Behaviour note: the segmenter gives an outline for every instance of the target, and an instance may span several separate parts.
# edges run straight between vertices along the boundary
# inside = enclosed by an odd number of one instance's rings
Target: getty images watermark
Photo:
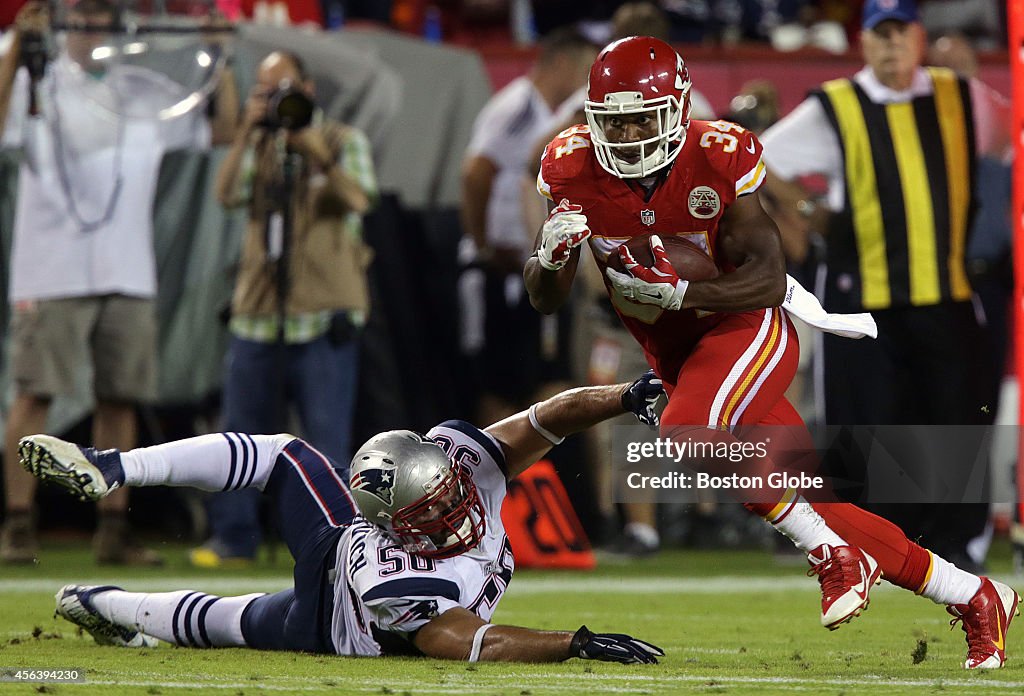
[[[783,471],[772,472],[765,476],[734,472],[716,474],[705,471],[670,471],[651,474],[637,470],[626,473],[625,484],[629,489],[696,490],[757,490],[766,489],[785,490],[789,488],[810,489],[825,489],[824,477]],[[652,441],[631,441],[626,443],[626,462],[634,465],[652,461],[679,464],[686,462],[717,462],[737,465],[755,460],[762,460],[768,456],[770,440],[756,441],[711,442],[689,439],[657,437]]]
[[[612,430],[612,485],[616,503],[692,503],[710,498],[707,493],[722,492],[721,498],[748,503],[777,502],[786,489],[795,489],[810,502],[851,502],[856,504],[1011,503],[1018,487],[1012,473],[1018,450],[1019,426],[929,425],[897,426],[818,426],[809,431],[802,426],[746,426],[727,433],[697,426],[682,426],[675,432],[655,432],[639,424],[615,426]]]

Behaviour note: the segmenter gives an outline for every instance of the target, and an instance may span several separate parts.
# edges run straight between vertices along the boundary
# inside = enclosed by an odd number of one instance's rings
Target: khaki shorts
[[[92,374],[95,397],[99,400],[134,402],[151,400],[155,397],[157,376],[155,304],[154,300],[118,295],[99,296],[18,302],[13,308],[11,323],[11,366],[13,378],[20,392],[47,397],[72,393],[79,371],[86,370]]]

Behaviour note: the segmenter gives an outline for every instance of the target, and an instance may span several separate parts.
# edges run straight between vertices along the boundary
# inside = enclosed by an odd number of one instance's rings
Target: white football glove
[[[640,265],[633,257],[625,243],[618,248],[618,253],[628,273],[622,273],[611,268],[606,268],[606,274],[615,290],[625,298],[638,303],[655,305],[667,310],[680,310],[689,281],[680,278],[668,259],[664,246],[658,235],[651,235],[650,244],[654,263],[650,268]]]
[[[591,231],[587,224],[587,217],[582,212],[582,206],[570,204],[567,199],[562,199],[558,205],[551,211],[542,228],[541,243],[537,252],[538,260],[543,268],[550,271],[557,271],[564,267],[571,255],[571,251],[591,236]]]

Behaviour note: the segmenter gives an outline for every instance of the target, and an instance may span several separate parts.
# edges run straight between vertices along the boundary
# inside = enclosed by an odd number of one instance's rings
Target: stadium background
[[[236,73],[242,95],[248,91],[257,61],[276,46],[299,46],[318,85],[318,99],[328,114],[362,128],[371,139],[382,193],[382,204],[367,218],[365,239],[377,253],[370,271],[374,310],[363,343],[362,379],[353,438],[358,442],[381,430],[402,426],[425,430],[444,417],[473,417],[458,351],[459,331],[456,293],[460,162],[476,115],[491,93],[528,70],[536,50],[504,41],[473,48],[432,42],[368,25],[325,32],[241,23],[236,48]],[[142,412],[143,442],[156,442],[192,434],[199,428],[215,429],[226,333],[222,319],[233,285],[233,272],[245,226],[244,211],[225,212],[214,199],[213,182],[223,150],[202,154],[181,152],[168,154],[162,169],[154,216],[159,279],[160,383],[158,403]],[[694,83],[721,114],[744,82],[757,76],[778,85],[782,114],[797,104],[810,88],[833,76],[854,73],[862,63],[855,51],[837,56],[814,49],[784,54],[762,46],[682,46]],[[0,299],[5,299],[17,169],[16,153],[0,150]],[[80,382],[77,397],[56,399],[51,432],[88,434],[89,386]],[[982,55],[981,79],[1004,94],[1010,94],[1010,71],[1005,53]],[[580,475],[580,455],[570,444],[557,459],[571,496],[578,501],[588,493]],[[156,505],[165,506],[167,496],[141,490]],[[586,504],[576,504],[585,527],[592,525]],[[7,327],[7,302],[2,301],[0,323]],[[0,384],[6,384],[6,361],[0,374]],[[136,522],[152,526],[152,515]],[[182,533],[180,523],[167,531]]]
[[[297,28],[242,25],[235,59],[242,93],[247,90],[256,61],[274,46],[298,44],[320,86],[319,97],[330,114],[364,128],[373,142],[383,200],[366,222],[366,238],[377,253],[371,276],[375,312],[365,335],[364,383],[360,391],[355,440],[397,424],[424,430],[442,417],[471,415],[461,389],[455,294],[459,164],[475,115],[491,93],[527,69],[535,53],[508,43],[477,49],[434,43],[380,29],[360,27],[313,35]],[[155,442],[191,434],[204,426],[214,430],[225,334],[220,316],[228,300],[244,221],[223,212],[212,196],[212,180],[222,153],[173,155],[164,162],[155,216],[160,281],[161,369],[160,399],[143,417],[144,439]],[[784,114],[821,80],[855,71],[862,63],[854,51],[837,56],[811,51],[782,54],[763,48],[682,47],[695,83],[720,113],[745,80],[762,76],[777,82]],[[818,653],[817,641],[799,644],[800,629],[817,630],[810,619],[782,632],[782,642],[761,659],[782,662],[786,690],[866,692],[878,682],[845,682],[830,671],[829,662],[844,650],[847,669],[865,652],[844,636],[840,647]],[[676,681],[644,682],[644,690],[673,694],[682,685],[735,693],[765,689],[746,660],[743,640],[732,634],[711,639],[706,653],[684,654]],[[607,578],[620,581],[651,575],[651,588],[664,576],[694,576],[696,584],[651,592],[657,599],[641,613],[678,613],[675,597],[701,602],[700,578],[725,573],[744,576],[750,556],[673,553],[654,563],[632,569],[612,568]],[[134,507],[149,511],[135,521],[171,537],[192,534],[186,503],[144,490]],[[10,152],[0,154],[0,293],[6,288],[17,162]],[[950,660],[962,650],[960,635],[939,634],[941,617],[916,633],[904,631],[891,651],[903,661],[924,643]],[[1020,53],[983,55],[981,79],[1006,95],[1024,80]],[[55,432],[84,432],[90,404],[80,397],[57,403]],[[788,576],[775,590],[747,589],[737,592],[739,606],[792,597],[791,571],[772,569],[769,576]],[[901,673],[891,679],[891,690],[943,689],[948,679],[934,671]],[[47,492],[43,503],[56,528],[91,514],[90,507],[70,504]],[[15,641],[31,622],[19,611],[2,642],[9,656],[46,655],[46,649],[21,650]],[[530,607],[531,590],[500,619],[542,625],[543,606]],[[71,544],[57,548],[48,576],[71,571],[85,563]],[[883,592],[876,603],[888,605],[887,627],[922,612],[904,611],[903,600]],[[612,684],[587,680],[580,669],[564,673],[562,693]],[[1011,3],[1011,46],[1024,46],[1024,5]],[[1015,220],[1024,220],[1024,176],[1019,145],[1015,176]],[[544,691],[552,677],[524,671],[522,693]],[[31,603],[44,635],[51,630],[46,603],[34,596]],[[1024,672],[1015,672],[990,687],[1010,691],[1024,688]],[[563,476],[573,497],[584,495],[570,457]],[[993,549],[993,571],[1010,572],[1006,543]],[[4,582],[33,584],[33,570],[3,570]],[[240,664],[216,688],[227,688],[251,678]],[[800,612],[813,620],[814,593],[797,593]],[[272,585],[286,570],[277,558],[262,569]],[[503,688],[501,671],[479,675],[492,690]],[[1024,132],[1024,107],[1016,94],[1015,132]],[[17,584],[4,588],[8,608],[24,594]],[[626,607],[609,611],[607,623],[635,615]],[[572,592],[573,580],[557,575],[561,598]],[[694,631],[711,631],[717,620],[708,615]],[[953,688],[986,687],[983,681],[948,683]],[[733,675],[720,683],[703,676],[717,671]],[[625,692],[639,688],[627,679],[614,688]],[[544,582],[549,575],[527,575],[527,585]],[[1018,284],[1015,307],[1024,307],[1024,288]],[[761,628],[783,615],[766,611]],[[270,689],[290,691],[296,684],[286,680]],[[1024,268],[1024,249],[1017,245],[1017,268]],[[695,662],[702,667],[691,680],[685,676]],[[397,300],[412,295],[419,299],[414,307]],[[1018,351],[1018,373],[1024,366],[1024,352]],[[153,514],[164,505],[174,506],[167,514]],[[368,682],[379,692],[393,688]],[[585,505],[576,506],[588,524]],[[680,642],[691,633],[678,628]],[[201,576],[195,582],[223,582]],[[152,519],[170,521],[154,527]],[[6,362],[0,379],[6,384]]]

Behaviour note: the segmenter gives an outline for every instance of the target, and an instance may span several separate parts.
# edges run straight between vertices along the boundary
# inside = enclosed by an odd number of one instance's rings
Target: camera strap
[[[116,128],[113,170],[114,185],[100,218],[91,221],[85,220],[78,209],[74,196],[66,153],[60,110],[57,99],[57,75],[53,73],[49,82],[52,119],[43,118],[50,130],[54,159],[61,189],[64,196],[68,212],[83,232],[90,233],[110,222],[123,187],[123,176],[122,165],[127,116],[116,113]]]

